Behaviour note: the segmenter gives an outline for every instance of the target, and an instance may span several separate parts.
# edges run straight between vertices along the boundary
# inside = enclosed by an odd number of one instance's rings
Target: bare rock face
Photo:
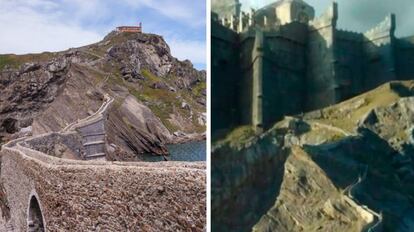
[[[170,143],[178,143],[179,139],[171,136],[174,132],[182,131],[186,134],[202,134],[205,130],[205,123],[199,121],[205,113],[205,72],[196,70],[189,61],[179,61],[170,54],[170,48],[161,36],[150,34],[112,32],[99,43],[62,52],[22,55],[0,55],[6,64],[0,67],[0,124],[0,143],[25,134],[32,134],[36,135],[53,131],[59,131],[74,121],[87,117],[101,106],[104,93],[114,97],[114,106],[110,110],[108,126],[109,130],[108,138],[120,149],[130,156],[138,156],[143,153],[151,153],[161,155],[167,155],[166,145]],[[180,104],[185,101],[190,110],[180,108]]]
[[[164,76],[169,73],[173,58],[170,54],[170,50],[167,44],[160,36],[143,34],[136,34],[131,41],[130,39],[124,43],[116,44],[109,49],[108,49],[107,53],[110,58],[120,61],[124,64],[124,68],[131,68],[139,74],[141,67],[146,67],[153,73],[158,76]],[[115,31],[104,39],[109,40],[118,34]]]
[[[369,224],[361,216],[357,209],[349,205],[345,198],[324,172],[305,152],[295,147],[285,164],[283,181],[279,195],[275,202],[274,206],[257,222],[252,231],[337,231],[362,231],[364,225]]]
[[[109,141],[120,145],[121,149],[127,150],[131,150],[138,154],[148,153],[151,154],[165,155],[169,153],[164,146],[171,142],[171,136],[167,128],[161,123],[160,119],[156,117],[148,107],[136,101],[136,99],[132,96],[128,96],[118,109],[114,109],[110,112],[107,124],[107,128],[109,136]]]
[[[0,96],[0,135],[11,134],[17,132],[22,128],[30,126],[34,118],[52,102],[53,102],[62,89],[64,84],[68,77],[67,75],[70,65],[64,57],[47,62],[39,63],[26,63],[21,66],[19,72],[14,69],[4,70],[0,72],[0,89],[2,89]]]
[[[374,90],[339,104],[306,114],[293,117],[287,117],[262,134],[241,133],[237,128],[221,141],[216,141],[212,149],[212,226],[217,231],[408,231],[414,230],[413,207],[412,196],[414,196],[414,141],[413,137],[414,95],[414,81],[388,83]]]
[[[383,107],[376,108],[371,110],[360,122],[360,127],[365,127],[370,129],[380,135],[381,137],[390,142],[393,146],[403,152],[403,146],[413,141],[413,136],[412,132],[414,127],[414,97],[405,97],[407,98],[402,98],[393,104]]]
[[[120,68],[124,78],[128,80],[133,79],[139,79],[143,78],[142,71],[144,69],[148,70],[155,75],[159,77],[169,76],[173,81],[174,85],[181,89],[186,88],[186,89],[190,88],[195,84],[206,80],[206,72],[195,70],[190,60],[180,61],[178,60],[171,55],[169,46],[168,45],[161,36],[146,34],[136,34],[130,37],[132,38],[126,42],[115,44],[106,51],[109,60],[114,60],[121,63]],[[113,32],[106,37],[103,41],[109,41],[114,38],[119,37],[119,33]]]
[[[205,81],[205,77],[206,75],[205,71],[196,71],[193,67],[192,63],[188,60],[181,62],[175,60],[175,64],[172,67],[171,73],[179,78],[175,81],[176,85],[180,88],[190,88],[196,83]]]

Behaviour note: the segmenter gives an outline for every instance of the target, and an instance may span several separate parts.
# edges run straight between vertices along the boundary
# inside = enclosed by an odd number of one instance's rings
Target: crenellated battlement
[[[219,119],[213,119],[213,130],[224,127],[235,121],[240,125],[268,126],[287,114],[293,114],[316,109],[337,103],[389,81],[403,79],[414,75],[414,39],[397,39],[394,35],[396,27],[395,14],[390,14],[376,26],[365,33],[337,28],[338,14],[338,4],[334,2],[319,16],[315,18],[310,7],[301,0],[280,0],[259,9],[223,17],[219,14],[213,14],[212,20],[221,26],[212,26],[212,43],[214,64],[212,70],[216,79],[226,87],[213,89],[213,96],[222,96],[215,101],[223,105],[214,110],[223,112]],[[255,46],[263,36],[262,47]],[[302,12],[295,6],[303,6],[307,11]],[[231,104],[222,99],[233,99]],[[232,118],[225,118],[228,114]]]
[[[364,33],[364,35],[368,40],[373,41],[374,41],[374,43],[382,43],[380,42],[375,42],[377,40],[385,38],[383,37],[393,38],[394,36],[396,25],[396,18],[394,14],[390,14],[380,23],[375,27],[371,29]]]
[[[336,26],[336,25],[338,18],[338,5],[336,2],[332,2],[331,6],[319,17],[318,17],[313,20],[309,22],[310,26],[316,30],[329,26],[337,27]]]
[[[363,33],[347,30],[337,29],[336,31],[336,35],[335,35],[337,39],[341,39],[351,41],[355,41],[362,42],[363,38]]]

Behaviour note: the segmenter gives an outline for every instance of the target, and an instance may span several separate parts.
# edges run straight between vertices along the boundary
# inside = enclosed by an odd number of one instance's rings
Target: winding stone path
[[[366,206],[361,204],[358,200],[354,198],[353,193],[354,189],[361,183],[365,180],[368,172],[368,166],[366,166],[365,170],[363,174],[363,175],[358,178],[357,182],[349,186],[345,189],[346,200],[352,205],[357,208],[358,208],[362,215],[371,222],[364,228],[363,232],[381,232],[382,230],[380,226],[382,222],[382,215],[378,213],[377,213]]]
[[[320,128],[324,128],[328,130],[334,131],[342,134],[345,136],[349,136],[353,135],[353,134],[346,131],[340,128],[330,125],[318,122],[310,121],[312,122],[309,122],[311,126],[315,127],[315,126]]]

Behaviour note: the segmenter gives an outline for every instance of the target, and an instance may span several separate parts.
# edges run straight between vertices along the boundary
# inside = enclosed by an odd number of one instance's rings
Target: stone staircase
[[[85,150],[84,155],[83,153],[82,158],[86,160],[97,159],[101,159],[106,157],[106,142],[105,121],[106,111],[114,99],[107,95],[105,97],[105,101],[99,109],[92,115],[68,126],[63,131],[71,131],[76,130],[82,137],[82,143]]]

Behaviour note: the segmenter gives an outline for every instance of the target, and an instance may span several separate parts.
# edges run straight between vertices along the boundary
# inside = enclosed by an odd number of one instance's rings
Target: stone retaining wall
[[[69,150],[69,152],[73,153],[77,158],[81,158],[81,154],[83,153],[84,149],[82,143],[81,137],[76,133],[52,133],[45,135],[26,140],[19,144],[31,149],[39,151],[44,153],[48,155],[55,156],[61,158],[57,153],[56,149],[60,147],[64,147],[64,148]]]

